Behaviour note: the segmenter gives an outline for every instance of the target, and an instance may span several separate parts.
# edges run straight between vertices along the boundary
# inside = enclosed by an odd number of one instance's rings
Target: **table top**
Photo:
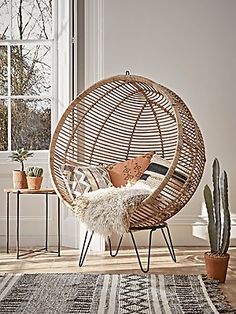
[[[3,190],[5,191],[3,192],[10,193],[15,193],[19,192],[21,194],[56,194],[55,190],[52,188],[43,188],[39,190],[22,189],[7,188]]]

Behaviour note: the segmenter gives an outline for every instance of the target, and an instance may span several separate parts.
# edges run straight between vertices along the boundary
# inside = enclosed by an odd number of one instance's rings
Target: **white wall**
[[[235,14],[236,10],[236,0],[206,0],[202,1],[190,0],[118,0],[104,0],[104,77],[123,73],[128,69],[133,74],[145,76],[172,89],[183,98],[200,126],[205,140],[207,159],[206,170],[199,189],[186,207],[170,221],[172,233],[176,244],[187,245],[203,245],[208,243],[204,240],[206,234],[205,221],[201,215],[203,185],[211,182],[210,174],[212,159],[217,156],[229,175],[231,212],[232,212],[234,226],[232,243],[236,244],[235,218],[236,214],[236,168],[235,164],[236,148],[234,137],[236,133],[236,95],[235,91],[236,81],[236,38],[235,34],[236,24]],[[143,237],[139,236],[140,244],[144,244]]]

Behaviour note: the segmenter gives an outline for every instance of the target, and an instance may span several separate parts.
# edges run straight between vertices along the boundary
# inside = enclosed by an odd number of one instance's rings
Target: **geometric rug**
[[[217,281],[208,280],[200,275],[160,275],[150,274],[146,275],[126,274],[92,274],[70,273],[43,273],[41,274],[10,274],[0,275],[0,313],[49,314],[79,313],[108,314],[131,314],[138,313],[142,314],[161,313],[170,314],[174,313],[197,314],[204,313],[208,314],[217,313],[236,313],[227,302],[220,289]]]

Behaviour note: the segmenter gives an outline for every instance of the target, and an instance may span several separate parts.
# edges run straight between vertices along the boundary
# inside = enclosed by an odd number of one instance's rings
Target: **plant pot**
[[[27,189],[27,184],[26,175],[25,171],[15,170],[13,170],[13,185],[14,189]]]
[[[41,186],[43,180],[43,177],[31,177],[27,176],[28,189],[33,190],[38,190],[42,187]]]
[[[211,253],[207,252],[204,255],[205,263],[206,267],[207,277],[210,278],[218,280],[222,283],[224,283],[225,282],[228,264],[228,263],[230,256],[228,253],[222,256],[212,255]]]

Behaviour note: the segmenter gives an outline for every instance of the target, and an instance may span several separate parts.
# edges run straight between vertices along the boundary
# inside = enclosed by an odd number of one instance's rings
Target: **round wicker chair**
[[[181,210],[187,203],[194,193],[201,179],[205,163],[205,152],[203,139],[199,128],[191,113],[181,98],[169,89],[144,77],[131,75],[119,75],[100,81],[81,93],[69,106],[61,118],[56,128],[51,142],[50,153],[50,170],[54,187],[59,196],[70,208],[73,200],[68,192],[64,177],[61,172],[62,163],[70,162],[84,164],[109,164],[131,158],[154,150],[160,156],[171,162],[170,167],[159,187],[141,203],[139,207],[130,218],[130,229],[135,230],[153,228],[166,225],[165,221]],[[174,171],[179,171],[185,175],[187,179],[183,185],[179,185],[173,178]]]

